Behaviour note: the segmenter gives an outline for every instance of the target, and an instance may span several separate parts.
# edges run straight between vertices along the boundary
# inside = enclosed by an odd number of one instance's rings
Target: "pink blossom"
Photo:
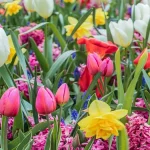
[[[33,38],[36,44],[38,45],[42,43],[44,39],[44,32],[41,30],[35,30],[33,31],[23,35],[19,36],[19,41],[21,45],[26,44],[24,43],[28,43],[29,39],[29,38]],[[32,24],[29,26],[22,27],[18,29],[20,34],[25,32],[29,30],[34,26],[36,25],[34,24]]]
[[[137,114],[133,113],[132,115],[127,117],[128,121],[128,124],[127,122],[126,126],[128,133],[129,138],[130,150],[150,150],[150,125],[149,125],[145,122],[147,121],[144,117],[139,114]]]

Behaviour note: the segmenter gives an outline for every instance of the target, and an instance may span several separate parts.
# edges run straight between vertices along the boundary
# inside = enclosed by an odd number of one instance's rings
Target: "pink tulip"
[[[114,68],[112,60],[108,57],[109,58],[104,59],[101,64],[100,69],[101,74],[102,72],[102,75],[108,77],[112,75],[114,70]]]
[[[8,117],[14,117],[18,114],[20,107],[20,97],[19,90],[17,88],[13,87],[10,88],[6,91],[5,92],[2,96],[0,102],[0,114]]]
[[[54,111],[55,111],[57,106],[55,98],[53,94],[48,88],[40,87],[38,91],[38,93],[36,99],[36,109],[39,114],[45,114],[43,115],[48,114],[49,114]]]
[[[59,105],[63,105],[63,104],[67,103],[70,97],[70,94],[68,86],[65,82],[64,84],[61,85],[57,91],[55,96],[56,100]]]
[[[87,66],[89,71],[91,75],[94,75],[98,73],[99,71],[100,73],[100,66],[102,61],[101,60],[98,54],[96,53],[92,53],[88,55],[87,62]]]

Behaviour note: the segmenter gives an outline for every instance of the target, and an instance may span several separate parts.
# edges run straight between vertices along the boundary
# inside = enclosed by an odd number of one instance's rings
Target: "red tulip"
[[[92,53],[88,55],[87,61],[87,65],[88,69],[92,76],[93,75],[94,75],[98,73],[99,71],[100,73],[100,66],[102,62],[98,54],[97,53],[93,53],[92,55]]]
[[[86,67],[83,72],[80,78],[78,83],[80,87],[80,90],[83,92],[87,90],[92,81],[93,77],[89,72],[88,68]]]
[[[13,87],[9,88],[2,96],[0,102],[0,114],[8,117],[14,117],[18,114],[20,107],[20,97],[19,90],[17,88]]]
[[[82,38],[77,41],[79,45],[80,44],[86,44],[86,49],[88,53],[94,53],[94,52],[98,54],[99,54],[99,55],[102,59],[105,55],[110,54],[111,54],[117,51],[118,47],[110,42],[103,42],[93,38],[88,38],[90,39],[86,38]]]
[[[100,69],[101,74],[102,72],[102,75],[108,77],[112,75],[114,70],[114,68],[112,60],[108,57],[109,58],[104,59],[101,64]]]
[[[57,91],[55,96],[56,100],[56,101],[59,105],[63,105],[63,104],[67,103],[70,97],[70,94],[68,86],[65,82],[64,84],[61,85]]]
[[[98,80],[97,84],[98,82],[98,86],[96,88],[96,94],[98,98],[101,98],[104,94],[104,89],[102,81],[103,83],[104,81],[104,77],[101,77],[101,81],[99,78]]]
[[[144,69],[149,69],[150,67],[150,53],[148,53],[148,57],[146,63],[144,67]],[[134,60],[134,64],[136,64],[137,65],[140,59],[140,58],[144,52],[146,50],[142,50],[144,51]]]
[[[54,111],[55,111],[57,106],[55,98],[52,92],[47,88],[41,87],[38,91],[38,93],[36,99],[36,109],[39,114],[49,114]]]

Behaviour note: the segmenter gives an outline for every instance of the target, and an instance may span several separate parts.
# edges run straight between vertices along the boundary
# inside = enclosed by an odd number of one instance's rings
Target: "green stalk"
[[[58,118],[58,129],[60,129],[61,116],[62,117],[62,110],[63,110],[63,107],[60,105],[60,113],[59,113],[59,118]],[[58,131],[60,131],[58,130]],[[59,133],[59,132],[58,133]]]
[[[2,129],[1,133],[2,131],[1,136],[1,144],[2,150],[8,150],[7,137],[7,129],[8,121],[8,117],[4,116],[2,118]]]
[[[125,8],[126,0],[121,0],[120,11],[119,19],[123,19],[122,20],[124,19]]]
[[[45,35],[45,39],[44,48],[44,55],[47,61],[48,59],[48,44],[47,46],[48,40],[47,36],[48,32],[48,24],[46,24],[45,27],[45,32],[44,30]],[[47,21],[47,20],[46,19],[46,21]]]
[[[48,121],[48,127],[50,131],[50,122],[49,117],[50,116],[46,115],[47,123]]]

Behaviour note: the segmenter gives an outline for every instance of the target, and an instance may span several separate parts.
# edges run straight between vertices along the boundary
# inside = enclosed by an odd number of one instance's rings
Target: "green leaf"
[[[33,50],[35,53],[37,59],[41,67],[44,72],[48,72],[49,68],[48,62],[47,61],[43,54],[40,52],[35,42],[32,38],[30,38],[31,46]]]
[[[93,10],[93,8],[91,8],[85,15],[81,17],[76,25],[73,30],[70,36],[73,36],[74,34],[78,29],[85,21],[86,20]]]
[[[25,137],[24,133],[20,130],[19,131],[18,136],[20,141],[22,141]]]
[[[98,99],[95,93],[91,96],[91,97],[88,103],[88,108],[90,105],[93,101]]]
[[[122,19],[123,21],[124,17],[125,9],[126,0],[121,0],[120,10],[119,15],[119,19]]]
[[[142,55],[136,68],[134,77],[129,86],[125,95],[125,100],[123,105],[123,109],[127,109],[128,111],[129,116],[131,113],[132,101],[135,90],[136,84],[139,78],[141,72],[147,60],[148,56],[148,52],[146,51],[144,51],[144,53]]]
[[[51,142],[53,141],[51,141],[53,130],[50,130],[47,138],[46,144],[44,150],[51,150]]]
[[[144,93],[146,97],[146,99],[150,107],[150,93],[148,91],[144,91]]]
[[[43,122],[36,125],[28,132],[25,133],[25,135],[29,134],[29,132],[31,132],[33,137],[35,135],[39,132],[42,131],[48,127],[49,125],[49,124],[46,120],[46,122]],[[20,142],[19,137],[18,137],[12,141],[10,141],[8,145],[8,149],[11,150],[15,148]],[[53,122],[54,121],[50,121],[50,124],[52,124]]]
[[[21,108],[21,106],[18,114],[14,119],[13,129],[13,133],[14,133],[19,130],[25,131],[24,130],[24,123],[23,119],[24,121],[23,116]]]
[[[67,59],[70,55],[71,57],[71,53],[72,54],[77,51],[72,50],[70,51],[64,52],[55,62],[51,67],[49,71],[48,71],[46,75],[46,79],[51,78],[52,78],[59,69],[64,63]]]
[[[29,142],[24,150],[31,150],[32,148],[33,142],[35,141],[31,140],[29,141],[31,142]]]
[[[3,65],[4,66],[0,67],[0,74],[8,87],[12,87],[15,86],[14,83],[11,78],[10,75],[9,75],[7,70],[5,66]]]
[[[111,150],[111,146],[113,141],[114,136],[112,135],[109,139],[108,141],[109,145],[109,150]]]
[[[144,41],[144,44],[143,49],[147,47],[149,37],[150,33],[150,17],[149,20],[146,32],[146,37]]]
[[[53,150],[57,150],[57,143],[58,145],[57,141],[58,139],[57,138],[58,128],[58,124],[55,118],[54,120],[54,126],[52,134],[52,141],[51,146]]]
[[[118,49],[115,55],[115,64],[117,77],[118,91],[118,102],[123,104],[124,100],[124,91],[122,81],[121,67],[120,54],[120,49]]]
[[[30,132],[21,142],[17,147],[16,150],[20,150],[24,148],[30,141],[32,137],[32,133]]]
[[[142,70],[143,75],[147,85],[150,91],[150,78],[147,74],[145,70]]]
[[[119,136],[117,138],[117,150],[129,150],[129,148],[128,135],[125,127],[122,131],[119,131]]]
[[[86,146],[84,150],[91,150],[93,144],[95,139],[95,138],[94,136]]]
[[[30,85],[29,81],[26,68],[27,67],[26,64],[24,56],[21,50],[21,48],[18,42],[18,40],[14,32],[12,31],[10,31],[13,43],[18,57],[22,68],[25,76],[28,81],[28,82]]]

